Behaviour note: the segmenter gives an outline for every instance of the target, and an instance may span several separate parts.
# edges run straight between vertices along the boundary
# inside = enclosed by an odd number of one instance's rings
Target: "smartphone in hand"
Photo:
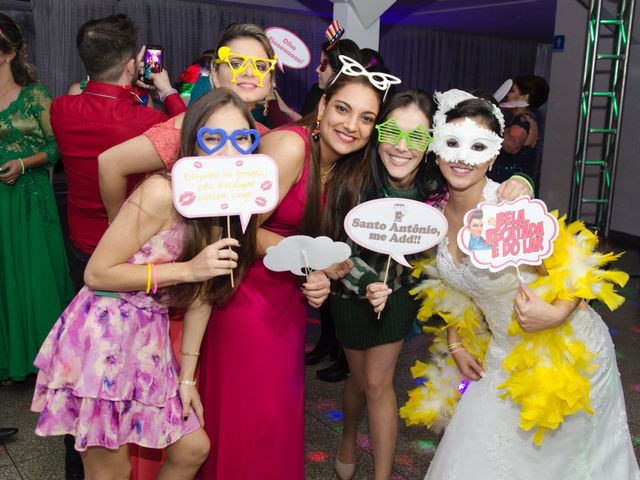
[[[145,50],[144,59],[144,69],[142,81],[147,84],[152,85],[153,81],[149,77],[149,73],[158,73],[162,71],[163,67],[163,47],[159,45],[147,45]]]

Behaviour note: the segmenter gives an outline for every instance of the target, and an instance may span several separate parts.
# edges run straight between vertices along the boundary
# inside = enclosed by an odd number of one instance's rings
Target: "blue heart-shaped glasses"
[[[202,151],[210,155],[218,151],[229,141],[237,151],[243,154],[250,154],[257,149],[260,141],[260,135],[258,131],[254,129],[237,129],[229,133],[222,129],[217,128],[213,129],[206,127],[201,127],[197,133],[197,142]]]

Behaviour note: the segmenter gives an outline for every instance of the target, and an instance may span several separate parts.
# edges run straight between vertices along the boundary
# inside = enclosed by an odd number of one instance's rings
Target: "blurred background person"
[[[360,49],[356,43],[349,39],[340,40],[345,31],[339,28],[332,36],[330,26],[325,34],[330,39],[322,44],[322,50],[319,63],[315,70],[318,75],[318,82],[312,85],[306,97],[302,108],[300,112],[303,116],[315,111],[319,101],[330,82],[336,74],[341,69],[342,63],[339,58],[339,55],[345,55],[351,58],[360,58],[361,54]],[[362,63],[365,67],[367,63]]]
[[[47,89],[36,81],[35,68],[26,61],[26,48],[20,28],[6,15],[0,13],[0,266],[0,378],[4,385],[23,380],[37,370],[32,363],[42,342],[61,312],[73,295],[73,289],[69,275],[59,217],[49,177],[49,169],[60,159],[49,119],[51,97]]]
[[[208,73],[211,69],[212,63],[217,57],[216,53],[213,49],[209,49],[202,52],[199,57],[180,74],[179,79],[175,86],[186,105],[188,105],[190,100],[193,89],[196,83],[203,74],[208,75]]]
[[[539,187],[539,176],[540,166],[538,160],[538,150],[539,136],[541,131],[535,112],[546,103],[549,93],[549,86],[544,78],[534,75],[516,76],[503,106],[511,107],[507,120],[501,152],[492,169],[488,174],[489,178],[497,182],[503,182],[516,173],[524,173],[533,179],[537,189]]]

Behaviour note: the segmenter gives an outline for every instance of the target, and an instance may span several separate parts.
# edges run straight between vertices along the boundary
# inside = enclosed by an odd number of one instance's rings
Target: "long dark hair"
[[[361,51],[357,43],[350,39],[342,39],[332,45],[328,40],[322,44],[322,50],[327,58],[329,66],[333,69],[334,75],[338,73],[342,67],[342,63],[338,55],[345,55],[357,61],[361,62]]]
[[[363,148],[337,159],[331,175],[325,186],[325,207],[321,208],[322,189],[320,183],[320,162],[321,158],[320,143],[313,140],[311,136],[312,129],[318,115],[318,107],[315,111],[299,120],[296,124],[306,127],[309,132],[310,160],[308,175],[306,199],[303,221],[302,232],[307,235],[316,236],[320,234],[331,236],[334,230],[333,225],[341,212],[341,206],[344,202],[351,204],[354,198],[357,198],[363,183],[369,179],[363,166],[368,143]],[[340,76],[325,90],[324,97],[327,105],[334,95],[347,85],[359,84],[374,91],[381,105],[384,92],[374,87],[365,76],[350,76],[345,74]]]
[[[222,87],[211,91],[201,97],[188,109],[184,119],[182,128],[180,157],[196,156],[196,138],[198,130],[204,125],[212,114],[226,105],[232,105],[240,110],[251,128],[255,129],[255,123],[245,103],[233,92]],[[220,307],[227,303],[236,291],[231,286],[229,276],[218,276],[204,282],[179,284],[171,289],[168,303],[179,308],[186,306],[198,298],[208,301],[213,306]],[[220,239],[214,237],[214,227],[223,227],[219,218],[184,218],[183,220],[187,227],[186,241],[181,255],[178,261],[187,261],[195,257],[204,248]],[[256,248],[257,217],[253,215],[245,233],[243,234],[238,216],[231,217],[231,237],[238,239],[241,245],[238,252],[238,265],[233,274],[236,288],[238,286],[247,270],[255,259]]]
[[[358,204],[365,201],[385,197],[383,179],[386,174],[385,169],[378,152],[379,145],[376,132],[374,131],[369,141],[365,158],[366,164],[360,166],[362,182],[359,194],[348,198],[343,197],[336,207],[338,213],[335,217],[337,221],[333,221],[333,229],[326,234],[335,239],[346,240],[347,236],[342,223],[339,219],[344,219],[349,211]],[[440,201],[446,193],[444,179],[435,163],[435,158],[432,154],[427,153],[426,161],[420,163],[415,179],[415,185],[418,190],[418,200],[423,201]],[[415,105],[424,113],[430,124],[432,124],[434,107],[431,96],[422,90],[406,89],[395,94],[386,101],[379,115],[377,124],[386,121],[392,112],[396,109]]]
[[[446,123],[450,122],[455,119],[464,118],[470,118],[477,117],[483,120],[483,121],[488,128],[501,137],[503,137],[500,124],[496,116],[495,111],[497,107],[493,98],[488,95],[484,95],[476,92],[477,98],[473,98],[462,101],[446,113]]]
[[[415,187],[418,189],[418,201],[437,201],[443,198],[445,190],[445,181],[436,165],[434,154],[426,153],[425,161],[421,162],[415,175]],[[406,89],[395,94],[386,101],[380,114],[378,124],[386,121],[392,112],[399,108],[404,108],[414,105],[419,108],[431,124],[433,120],[434,106],[433,100],[429,94],[419,89]],[[364,190],[362,197],[362,201],[384,197],[383,176],[386,175],[384,166],[379,156],[377,135],[372,135],[370,141],[371,145],[368,152],[369,162],[369,169],[371,173],[371,180]]]
[[[27,62],[27,58],[26,47],[20,27],[8,16],[0,13],[0,50],[5,54],[15,53],[14,57],[11,61],[11,71],[15,82],[21,86],[36,82],[36,71],[34,66]]]

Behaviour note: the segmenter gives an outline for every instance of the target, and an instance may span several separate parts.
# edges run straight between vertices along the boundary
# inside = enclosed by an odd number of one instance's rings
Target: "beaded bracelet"
[[[198,357],[200,356],[200,352],[187,352],[181,351],[179,352],[181,356],[189,356]]]
[[[195,381],[197,380],[179,380],[178,383],[180,385],[184,385],[195,386],[197,382]]]

